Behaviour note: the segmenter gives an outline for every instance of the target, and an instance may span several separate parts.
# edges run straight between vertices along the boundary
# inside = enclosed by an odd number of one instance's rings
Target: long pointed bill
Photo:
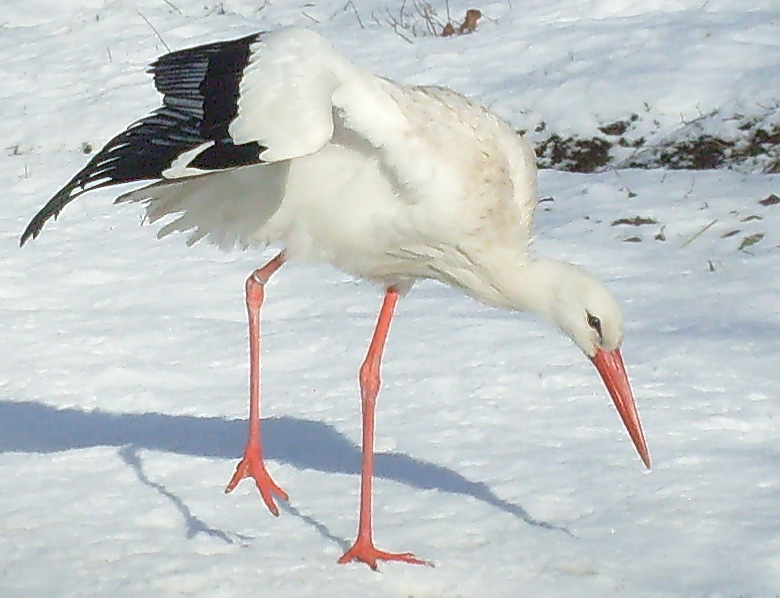
[[[591,358],[601,377],[638,452],[643,462],[648,469],[652,466],[648,449],[623,360],[619,349],[609,352],[599,348],[595,356]]]

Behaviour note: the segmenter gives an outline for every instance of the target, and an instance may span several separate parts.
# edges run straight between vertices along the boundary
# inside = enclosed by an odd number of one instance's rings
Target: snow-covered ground
[[[569,341],[540,323],[483,306],[435,283],[420,284],[402,301],[387,350],[379,408],[376,498],[376,544],[389,550],[409,550],[436,563],[435,569],[385,563],[377,575],[363,565],[335,565],[356,529],[360,428],[356,378],[382,292],[323,266],[290,264],[272,281],[264,314],[264,385],[265,443],[271,471],[292,497],[277,520],[269,515],[249,481],[227,497],[222,492],[244,444],[247,376],[243,279],[270,254],[222,253],[204,244],[186,248],[179,237],[157,241],[135,206],[113,206],[111,190],[80,198],[32,244],[19,251],[18,236],[33,213],[85,162],[84,143],[96,147],[158,103],[144,66],[170,49],[290,24],[313,26],[359,64],[402,81],[448,85],[489,105],[521,130],[543,122],[558,132],[583,135],[644,110],[636,135],[663,136],[705,112],[763,115],[780,101],[780,8],[774,0],[717,0],[449,2],[453,21],[474,6],[484,13],[476,34],[445,39],[423,34],[422,16],[402,0],[253,1],[33,1],[4,3],[0,21],[0,178],[3,190],[0,299],[0,597],[103,596],[455,597],[479,596],[769,598],[780,595],[780,202],[780,176],[717,171],[618,170],[589,175],[542,171],[536,251],[580,262],[606,279],[624,304],[628,325],[624,352],[656,467],[645,473],[592,367]],[[444,19],[444,3],[431,2]]]

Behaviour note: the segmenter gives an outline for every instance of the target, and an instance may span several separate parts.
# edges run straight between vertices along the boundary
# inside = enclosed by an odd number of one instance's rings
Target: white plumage
[[[190,240],[206,239],[222,247],[282,243],[289,257],[328,261],[353,275],[407,288],[418,277],[436,278],[472,291],[464,275],[493,285],[489,272],[474,272],[475,266],[490,265],[483,246],[486,229],[496,244],[517,249],[508,259],[524,260],[536,195],[535,159],[532,148],[505,123],[485,109],[446,89],[427,87],[406,87],[364,72],[338,55],[326,41],[310,31],[287,30],[262,36],[255,45],[242,82],[238,116],[229,129],[237,144],[253,140],[268,148],[259,154],[263,164],[192,179],[192,169],[173,169],[165,178],[191,177],[129,193],[119,200],[147,200],[150,222],[173,214],[177,218],[162,229],[160,234],[192,230]]]
[[[157,88],[164,95],[163,106],[110,141],[36,216],[22,236],[22,243],[39,233],[44,223],[85,190],[144,179],[152,183],[124,194],[117,201],[145,202],[148,222],[161,223],[160,236],[176,231],[187,232],[190,244],[204,238],[224,248],[280,245],[284,252],[247,279],[247,302],[250,320],[250,440],[229,489],[243,477],[253,477],[268,507],[278,514],[273,498],[287,496],[270,478],[263,464],[259,436],[259,313],[267,280],[288,258],[326,261],[357,277],[380,281],[387,290],[374,337],[360,376],[364,416],[364,461],[358,541],[341,561],[357,559],[376,567],[377,558],[421,562],[410,555],[376,551],[371,540],[371,480],[373,457],[373,413],[382,351],[397,297],[410,289],[416,279],[436,279],[495,306],[538,313],[555,323],[595,363],[646,466],[649,456],[620,351],[624,325],[619,307],[604,285],[577,266],[550,259],[534,260],[527,253],[536,198],[536,165],[533,150],[508,124],[484,108],[445,88],[405,86],[363,71],[336,52],[328,42],[309,30],[286,29],[174,52],[151,65]]]

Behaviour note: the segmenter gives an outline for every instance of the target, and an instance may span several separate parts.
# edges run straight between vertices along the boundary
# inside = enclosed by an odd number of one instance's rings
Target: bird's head
[[[559,328],[592,360],[600,350],[609,351],[618,350],[622,345],[624,334],[624,323],[621,309],[617,301],[605,285],[583,269],[575,265],[559,263],[560,274],[551,286],[552,300],[549,305],[549,315]]]
[[[580,348],[596,367],[643,462],[649,469],[650,458],[630,384],[620,350],[624,335],[623,315],[619,305],[614,297],[604,284],[581,267],[568,263],[551,260],[540,260],[532,266],[536,271],[535,282],[537,286],[534,294],[536,298],[531,307],[554,322]]]

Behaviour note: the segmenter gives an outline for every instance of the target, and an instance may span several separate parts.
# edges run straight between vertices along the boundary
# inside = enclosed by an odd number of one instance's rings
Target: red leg
[[[380,368],[382,356],[394,310],[399,297],[398,291],[391,286],[386,292],[371,342],[365,359],[361,367],[359,377],[361,393],[362,419],[362,462],[359,523],[356,543],[337,561],[342,564],[357,560],[368,564],[373,570],[377,570],[377,560],[400,561],[417,564],[430,564],[417,558],[412,553],[391,553],[379,550],[374,546],[372,528],[372,484],[374,459],[375,405],[380,386]]]
[[[241,480],[247,477],[253,478],[264,502],[273,515],[278,516],[280,511],[274,501],[274,495],[286,501],[289,497],[273,480],[266,470],[263,459],[260,426],[260,347],[261,341],[260,314],[264,298],[264,286],[272,275],[283,265],[285,258],[283,251],[264,266],[254,271],[247,279],[245,285],[249,327],[250,376],[249,425],[248,438],[243,457],[236,468],[235,472],[225,490],[226,494],[231,492]]]

